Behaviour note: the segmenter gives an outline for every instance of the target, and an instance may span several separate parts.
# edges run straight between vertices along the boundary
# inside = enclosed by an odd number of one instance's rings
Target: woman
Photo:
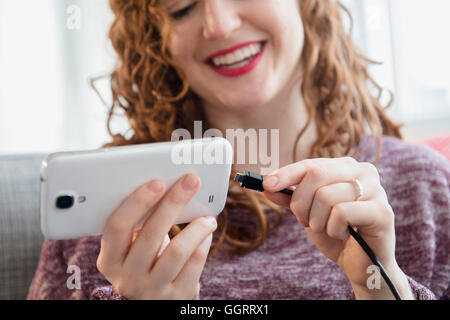
[[[185,226],[173,226],[173,221],[202,183],[195,174],[183,177],[165,195],[166,187],[159,181],[152,181],[136,190],[112,215],[102,236],[66,241],[45,241],[38,269],[28,295],[28,299],[193,299],[393,299],[385,282],[371,277],[371,261],[348,232],[347,225],[354,225],[382,263],[403,299],[449,298],[448,237],[450,202],[450,166],[445,159],[427,148],[409,145],[401,141],[400,129],[387,115],[380,101],[382,90],[366,71],[369,61],[359,53],[344,30],[340,10],[346,8],[330,0],[109,0],[115,17],[109,36],[118,55],[118,65],[112,76],[113,105],[108,124],[117,105],[125,110],[133,133],[131,138],[113,134],[111,146],[168,141],[176,128],[188,128],[192,133],[194,120],[202,120],[205,128],[216,128],[224,133],[228,129],[280,129],[279,168],[264,181],[265,194],[242,190],[231,184],[226,208],[218,219],[200,218]],[[80,289],[68,289],[66,268],[76,264],[81,270]],[[160,204],[139,232],[133,232],[133,225],[161,199]],[[263,165],[260,161],[253,165],[234,164],[234,170],[260,172]],[[292,198],[277,192],[285,188],[294,190]]]

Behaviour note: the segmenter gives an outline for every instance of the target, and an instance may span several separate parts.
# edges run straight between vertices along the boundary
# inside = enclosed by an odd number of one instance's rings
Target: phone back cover
[[[180,178],[188,172],[198,173],[201,181],[201,187],[195,196],[186,207],[175,223],[185,223],[201,216],[218,215],[225,206],[233,157],[231,144],[224,138],[211,138],[207,139],[187,140],[177,142],[178,162],[182,156],[191,155],[190,163],[174,164],[174,155],[171,151],[172,142],[109,148],[90,151],[57,153],[49,156],[43,163],[41,170],[41,228],[46,237],[52,239],[67,239],[99,234],[101,233],[110,215],[118,208],[122,201],[139,187],[153,179],[160,179],[166,182],[166,191]],[[57,196],[71,194],[75,200],[71,208],[62,210],[56,207]],[[222,161],[212,164],[208,155],[220,154],[222,148]],[[151,208],[140,224],[153,210]],[[80,197],[84,197],[84,201],[80,203]]]

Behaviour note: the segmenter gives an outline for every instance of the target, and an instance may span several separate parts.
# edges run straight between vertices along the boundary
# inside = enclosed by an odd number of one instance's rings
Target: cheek
[[[203,62],[201,61],[201,57],[196,57],[196,43],[195,39],[191,39],[184,37],[172,36],[169,46],[169,50],[174,61],[180,68],[184,71],[186,79],[192,89],[198,88],[198,87],[202,88],[203,87],[201,78],[203,80],[202,73],[205,71],[202,67]]]
[[[184,69],[188,68],[192,63],[195,58],[194,54],[195,50],[195,41],[186,37],[181,36],[179,32],[174,32],[171,38],[169,45],[169,50],[174,61]],[[183,33],[186,35],[187,33]]]
[[[304,33],[303,24],[301,19],[299,5],[296,0],[280,0],[260,0],[262,1],[259,6],[254,6],[253,10],[247,12],[251,12],[247,19],[257,28],[265,32],[270,38],[277,53],[283,55],[296,53],[303,48]]]
[[[303,43],[304,33],[303,25],[300,13],[299,8],[293,5],[287,6],[288,5],[279,8],[278,17],[279,22],[277,31],[279,32],[282,39],[289,39],[288,43],[295,44]]]
[[[281,21],[278,25],[276,37],[276,43],[278,47],[278,50],[288,64],[299,62],[300,60],[304,45],[304,30],[302,21],[300,15],[296,12],[289,12],[284,15],[285,19]]]

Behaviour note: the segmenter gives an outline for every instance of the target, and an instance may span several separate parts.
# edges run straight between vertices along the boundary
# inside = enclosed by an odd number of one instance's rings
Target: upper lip
[[[227,49],[221,50],[212,54],[205,59],[204,62],[206,63],[218,56],[224,55],[235,51],[243,47],[253,44],[263,42],[261,41],[251,41],[247,42],[244,42],[236,45]]]

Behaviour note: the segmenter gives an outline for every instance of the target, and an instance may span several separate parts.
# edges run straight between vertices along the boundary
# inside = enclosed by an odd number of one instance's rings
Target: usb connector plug
[[[263,184],[263,180],[266,177],[249,171],[245,171],[245,174],[236,174],[234,181],[239,182],[241,187],[252,190],[262,192],[264,191]],[[292,196],[293,192],[293,191],[288,189],[284,189],[279,192]]]

